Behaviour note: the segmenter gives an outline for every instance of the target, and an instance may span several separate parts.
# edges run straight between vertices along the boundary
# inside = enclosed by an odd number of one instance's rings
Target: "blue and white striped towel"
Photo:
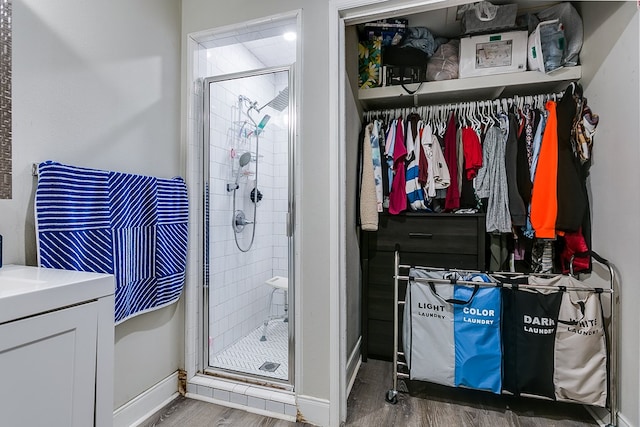
[[[49,161],[40,164],[35,204],[38,244],[39,265],[43,267],[107,273],[114,274],[116,281],[115,304],[115,320],[116,324],[136,315],[168,305],[178,300],[184,286],[187,253],[188,205],[186,186],[182,178],[162,179],[153,177],[81,168]]]

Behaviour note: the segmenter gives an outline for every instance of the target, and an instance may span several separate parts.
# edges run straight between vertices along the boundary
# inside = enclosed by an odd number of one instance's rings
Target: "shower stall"
[[[205,339],[208,345],[204,356],[210,371],[257,378],[261,381],[292,383],[293,293],[292,268],[289,261],[292,250],[292,161],[293,155],[292,132],[289,120],[293,96],[289,67],[276,67],[218,76],[204,79],[203,91],[204,99],[203,117],[204,129],[203,148],[205,193],[204,198],[204,285],[208,309],[204,309]]]

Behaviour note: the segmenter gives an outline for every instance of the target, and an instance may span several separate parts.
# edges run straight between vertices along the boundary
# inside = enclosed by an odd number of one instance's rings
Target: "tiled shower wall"
[[[222,82],[215,85],[218,89],[212,93],[210,153],[210,262],[209,341],[211,354],[215,354],[232,344],[259,326],[267,315],[270,287],[264,282],[275,275],[287,276],[287,240],[286,235],[288,142],[286,126],[279,114],[268,107],[253,116],[258,122],[266,113],[272,116],[259,140],[257,162],[255,157],[256,141],[254,137],[245,137],[241,131],[246,115],[238,105],[239,94],[259,102],[259,106],[275,97],[286,81],[277,81],[270,75]],[[254,203],[248,197],[258,177],[258,187],[264,198],[258,205],[255,238],[249,252],[241,252],[236,246],[232,225],[234,193],[226,190],[226,184],[235,181],[239,156],[246,151],[252,152],[254,159],[246,169],[250,174],[240,176],[240,187],[236,192],[236,210],[242,209],[249,220],[253,220]],[[250,52],[235,46],[210,49],[207,54],[207,76],[214,76],[264,67]],[[251,240],[252,225],[248,225],[237,237],[241,248],[247,248]],[[282,294],[275,300],[282,306]]]

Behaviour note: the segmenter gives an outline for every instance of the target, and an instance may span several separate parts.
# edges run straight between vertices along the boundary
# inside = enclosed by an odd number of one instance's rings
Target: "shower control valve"
[[[250,224],[254,224],[254,222],[252,221],[247,220],[245,215],[243,211],[239,210],[235,212],[233,224],[235,232],[238,233],[242,232],[245,226]]]

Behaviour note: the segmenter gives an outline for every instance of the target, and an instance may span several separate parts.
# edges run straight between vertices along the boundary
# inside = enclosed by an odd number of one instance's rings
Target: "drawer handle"
[[[410,238],[414,238],[429,239],[433,238],[433,234],[429,233],[411,233],[410,231],[409,236]]]

